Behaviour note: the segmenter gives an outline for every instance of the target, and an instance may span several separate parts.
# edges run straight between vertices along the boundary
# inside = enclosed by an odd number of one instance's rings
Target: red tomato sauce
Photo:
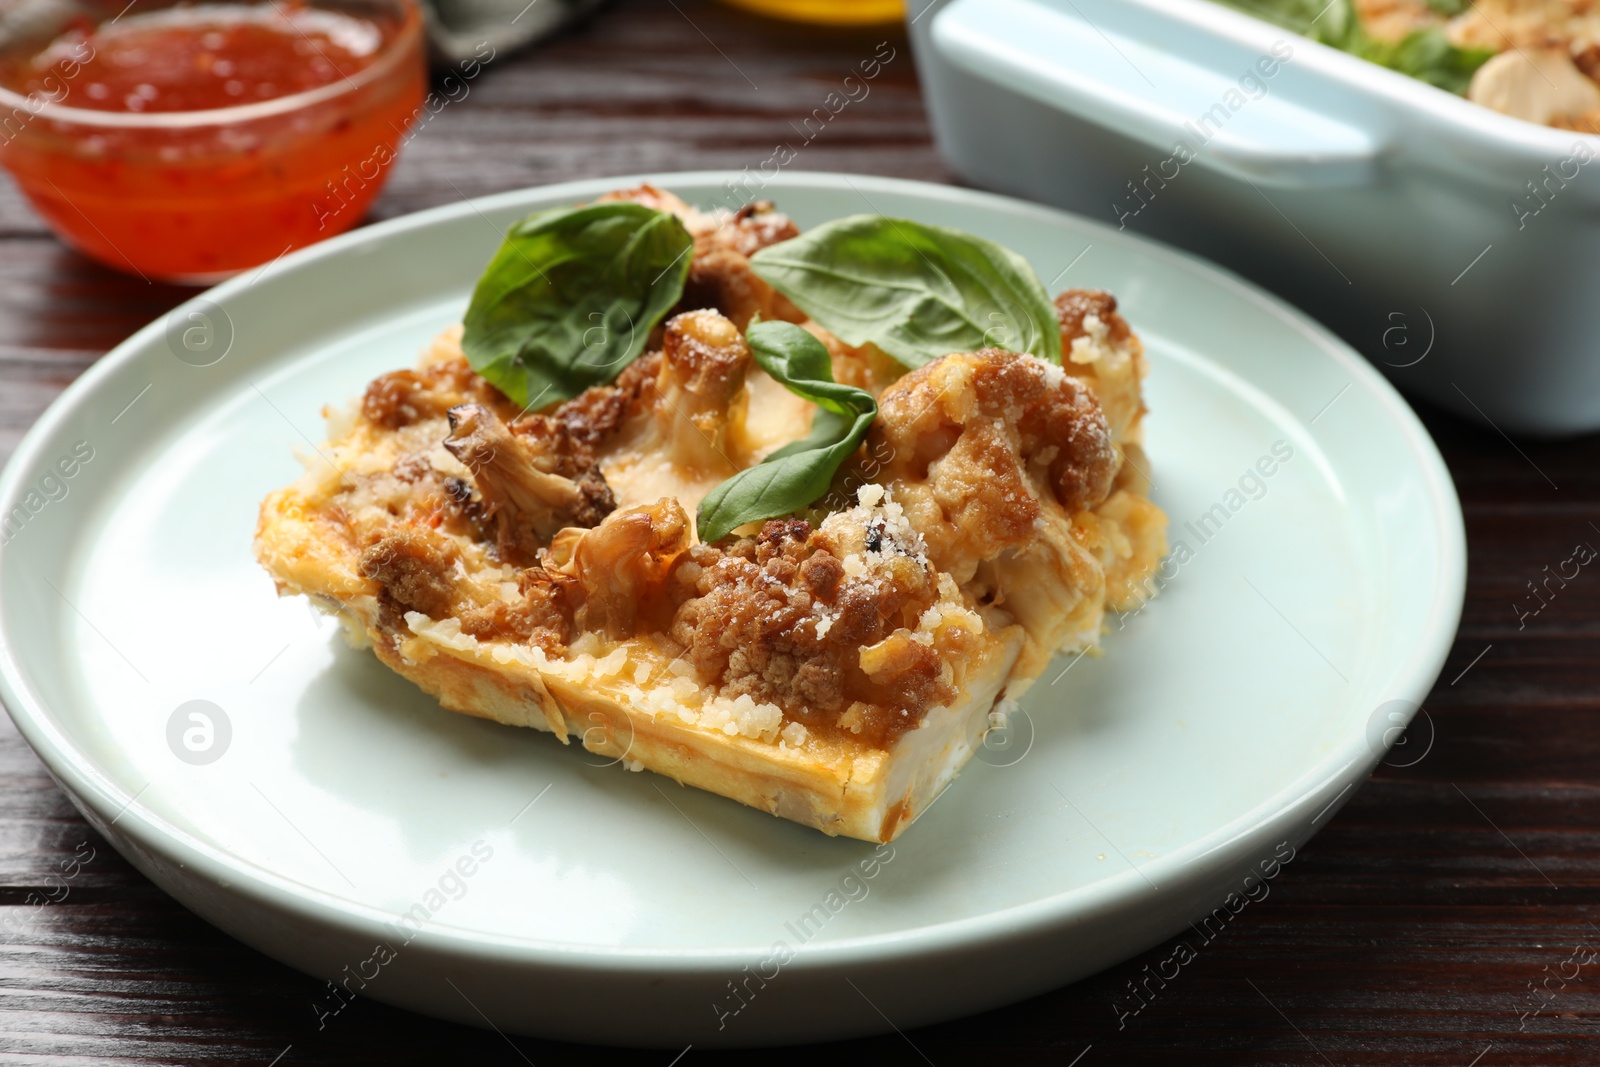
[[[0,56],[0,85],[27,99],[27,105],[0,116],[0,158],[41,213],[68,242],[101,261],[153,277],[202,281],[256,265],[354,225],[380,190],[425,88],[419,18],[413,4],[390,23],[307,6],[204,4],[129,15],[109,25],[71,29],[40,50]],[[274,107],[272,101],[309,93],[293,107]],[[216,122],[194,114],[222,109]]]

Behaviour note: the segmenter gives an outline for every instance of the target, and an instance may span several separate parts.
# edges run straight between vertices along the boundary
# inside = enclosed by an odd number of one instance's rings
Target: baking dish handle
[[[1369,133],[1294,102],[1289,93],[1307,83],[1285,76],[1286,60],[1310,43],[1292,35],[1263,52],[1222,34],[1213,36],[1192,25],[1171,28],[1175,33],[1130,33],[1125,29],[1138,6],[1122,0],[953,0],[936,14],[929,32],[934,47],[952,64],[975,76],[1134,139],[1184,163],[1193,160],[1234,177],[1270,186],[1348,186],[1364,184],[1373,179],[1380,146]]]

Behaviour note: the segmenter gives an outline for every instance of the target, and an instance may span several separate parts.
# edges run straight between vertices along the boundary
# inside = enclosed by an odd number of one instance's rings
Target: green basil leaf
[[[1364,58],[1457,95],[1465,95],[1478,68],[1495,54],[1492,50],[1459,48],[1448,41],[1443,30],[1436,26],[1412,31],[1398,42],[1390,43],[1367,39],[1355,53]]]
[[[610,381],[642,352],[653,328],[681,296],[689,267],[693,240],[676,216],[626,201],[536,212],[514,225],[476,286],[464,320],[463,348],[472,368],[522,407],[542,406],[576,396],[590,386]]]
[[[1474,72],[1495,53],[1489,50],[1460,48],[1450,44],[1441,27],[1426,27],[1412,31],[1399,41],[1389,42],[1373,38],[1363,29],[1351,0],[1219,0],[1229,6],[1455,94],[1465,95]],[[1466,9],[1466,0],[1428,0],[1428,7],[1443,15],[1455,15]]]
[[[1000,245],[957,230],[876,215],[857,215],[829,222],[789,240],[762,249],[749,260],[756,274],[792,301],[822,327],[852,347],[872,343],[906,367],[915,368],[947,354],[991,347],[1027,352],[1051,362],[1061,362],[1060,327],[1045,288],[1026,260]]]
[[[790,322],[753,322],[745,334],[757,364],[793,393],[818,405],[808,437],[777,449],[762,462],[735,475],[714,488],[699,504],[697,528],[702,542],[714,542],[746,523],[790,514],[826,494],[838,469],[855,452],[877,414],[877,403],[867,391],[833,381],[829,351],[816,337]]]
[[[1352,0],[1219,0],[1224,4],[1312,39],[1337,48],[1350,49],[1360,34],[1358,18]]]

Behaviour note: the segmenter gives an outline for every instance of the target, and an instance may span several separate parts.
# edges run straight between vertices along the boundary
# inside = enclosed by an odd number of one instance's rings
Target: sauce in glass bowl
[[[79,8],[45,34],[0,42],[0,159],[36,208],[64,240],[104,263],[152,277],[191,282],[211,282],[346,229],[357,221],[380,190],[426,87],[420,19],[414,0],[366,0],[360,3],[176,4],[156,1],[100,22],[93,9]]]

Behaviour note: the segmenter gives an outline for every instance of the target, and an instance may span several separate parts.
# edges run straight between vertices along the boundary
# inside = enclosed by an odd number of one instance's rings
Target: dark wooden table
[[[1269,898],[1248,908],[1147,1008],[1120,1028],[1112,1006],[1133,976],[1172,953],[1165,945],[1096,977],[1004,1010],[899,1036],[772,1056],[843,1057],[893,1063],[1219,1064],[1600,1065],[1600,578],[1580,577],[1520,630],[1511,604],[1579,541],[1600,541],[1600,439],[1512,445],[1489,428],[1424,410],[1466,506],[1471,571],[1464,625],[1428,708],[1438,736],[1429,755],[1410,768],[1384,767],[1273,883]],[[932,148],[911,60],[900,31],[828,32],[769,22],[705,2],[622,2],[536,51],[499,60],[411,143],[374,215],[385,218],[468,196],[580,177],[645,171],[756,166],[884,38],[899,52],[860,101],[808,146],[796,166],[952,181]],[[554,1064],[594,1060],[597,1050],[502,1037],[358,1000],[320,1032],[310,1006],[319,984],[235,942],[176,905],[126,864],[81,820],[6,719],[0,722],[0,919],[38,893],[60,896],[52,874],[78,850],[95,852],[37,936],[0,935],[0,1063]],[[114,274],[61,248],[7,183],[0,184],[0,458],[63,387],[116,343],[191,293]],[[622,1062],[667,1066],[676,1051],[616,1054]],[[737,1059],[692,1049],[682,1063]]]

